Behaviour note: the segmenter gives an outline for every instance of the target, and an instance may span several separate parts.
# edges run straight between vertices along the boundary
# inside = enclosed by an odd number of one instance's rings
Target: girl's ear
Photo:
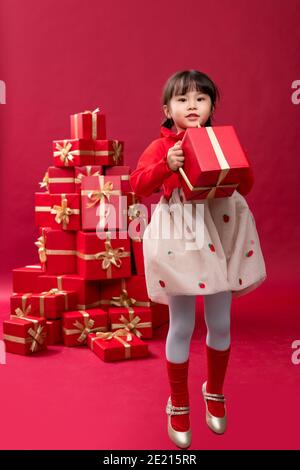
[[[170,111],[169,113],[168,107],[167,105],[163,105],[163,110],[165,114],[165,116],[169,119],[171,118]]]

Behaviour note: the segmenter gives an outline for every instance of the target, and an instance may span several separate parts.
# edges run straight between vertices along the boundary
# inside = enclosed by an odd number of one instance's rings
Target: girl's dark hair
[[[175,73],[169,78],[164,87],[162,97],[162,105],[168,105],[173,96],[186,94],[190,89],[195,89],[210,96],[213,110],[216,108],[216,101],[220,99],[220,93],[217,87],[214,83],[205,73],[195,70],[183,70]],[[161,125],[169,129],[173,128],[174,122],[172,118],[164,119]],[[211,126],[211,116],[205,124],[205,126]]]

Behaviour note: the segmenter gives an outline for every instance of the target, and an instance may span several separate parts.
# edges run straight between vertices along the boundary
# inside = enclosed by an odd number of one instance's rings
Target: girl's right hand
[[[171,170],[176,171],[181,167],[183,166],[184,162],[184,156],[183,151],[181,148],[181,141],[177,141],[173,147],[172,147],[168,150],[167,159],[168,165]]]

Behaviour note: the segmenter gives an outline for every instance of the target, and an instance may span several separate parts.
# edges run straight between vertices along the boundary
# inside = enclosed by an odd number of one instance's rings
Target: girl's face
[[[178,132],[184,131],[186,128],[193,127],[198,127],[198,123],[203,127],[211,115],[212,109],[212,103],[209,95],[196,90],[192,90],[183,95],[174,95],[171,99],[168,105],[164,105],[163,109],[167,118],[172,118],[174,122]]]

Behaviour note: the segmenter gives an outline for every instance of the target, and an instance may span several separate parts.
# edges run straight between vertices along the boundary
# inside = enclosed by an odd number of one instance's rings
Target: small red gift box
[[[113,166],[111,167],[107,167],[105,170],[105,175],[107,176],[118,175],[120,176],[121,184],[121,188],[122,194],[127,194],[128,192],[132,192],[132,189],[129,180],[129,176],[131,172],[131,170],[130,166]]]
[[[75,167],[75,192],[81,194],[82,181],[84,177],[91,176],[98,176],[103,174],[103,167],[99,165],[89,165],[87,166]]]
[[[108,316],[107,312],[101,309],[85,310],[66,312],[63,315],[63,338],[65,346],[78,346],[86,344],[88,335],[94,332],[108,332]]]
[[[50,197],[51,211],[50,209],[51,218],[50,227],[55,229],[70,230],[80,230],[81,226],[80,213],[80,195],[76,193],[69,193],[67,194],[64,193],[60,194],[51,194]]]
[[[43,274],[42,269],[40,265],[28,265],[23,267],[13,269],[12,274],[12,278],[13,292],[38,292],[39,290],[37,286],[37,282],[39,277]]]
[[[46,349],[46,323],[45,319],[26,316],[26,317],[15,318],[3,321],[3,337],[6,348],[6,352],[25,355],[31,354],[43,349]]]
[[[113,140],[95,140],[94,146],[95,152],[95,165],[105,165],[110,166],[119,165],[123,165],[123,161],[124,143],[123,141]]]
[[[31,315],[34,316],[44,317],[48,319],[56,319],[62,317],[62,313],[67,310],[72,310],[76,308],[77,302],[77,296],[76,292],[70,291],[64,291],[54,288],[47,291],[32,294],[31,299],[32,311]]]
[[[124,217],[122,211],[122,202],[121,193],[120,176],[113,176],[109,177],[101,175],[99,176],[92,176],[83,178],[81,193],[82,217],[82,230],[107,230],[123,229]]]
[[[99,281],[88,281],[82,277],[76,274],[65,274],[67,275],[56,276],[46,275],[38,277],[38,286],[40,291],[47,290],[54,288],[58,288],[60,290],[75,291],[77,295],[77,302],[76,309],[80,309],[84,310],[88,308],[93,308],[99,305],[100,296]]]
[[[32,293],[13,293],[10,299],[11,314],[11,318],[21,317],[25,316],[32,315],[32,307],[31,303],[32,297]]]
[[[126,232],[100,232],[98,233],[78,231],[77,234],[77,266],[79,275],[89,280],[118,278],[131,276],[131,264],[130,241]]]
[[[46,339],[47,345],[52,345],[57,344],[62,342],[62,319],[57,319],[53,320],[46,320],[46,327],[47,335]]]
[[[100,112],[98,107],[95,111],[86,111],[72,115],[70,116],[71,122],[71,137],[75,139],[83,138],[84,139],[106,139],[106,122],[105,115]]]
[[[35,192],[35,224],[38,226],[50,226],[51,221],[52,217],[50,213],[51,207],[50,198],[50,194],[47,192]]]
[[[48,168],[48,185],[50,194],[65,193],[72,193],[76,192],[75,189],[75,174],[74,167],[66,168],[59,168],[52,166]]]
[[[68,166],[72,167],[76,166],[93,165],[95,160],[94,142],[92,140],[76,139],[63,140],[53,141],[53,147],[54,165],[57,167],[64,167]]]
[[[76,232],[56,230],[46,227],[41,229],[40,230],[40,236],[35,243],[38,249],[38,253],[43,272],[50,274],[59,274],[76,273]]]
[[[184,167],[179,168],[183,190],[186,200],[197,199],[208,199],[222,197],[229,197],[237,188],[242,194],[247,194],[250,189],[251,169],[248,161],[234,129],[232,126],[220,126],[210,127],[188,128],[185,132],[181,146],[185,155]]]
[[[132,333],[136,336],[143,339],[152,338],[153,331],[152,328],[152,313],[150,308],[146,307],[118,307],[112,308],[112,307],[108,309],[108,314],[110,319],[112,331],[117,330],[124,327],[127,331]]]
[[[109,362],[128,359],[132,359],[140,357],[145,357],[149,354],[148,345],[139,338],[123,329],[113,332],[90,334],[88,337],[88,345],[92,351],[105,362]]]

